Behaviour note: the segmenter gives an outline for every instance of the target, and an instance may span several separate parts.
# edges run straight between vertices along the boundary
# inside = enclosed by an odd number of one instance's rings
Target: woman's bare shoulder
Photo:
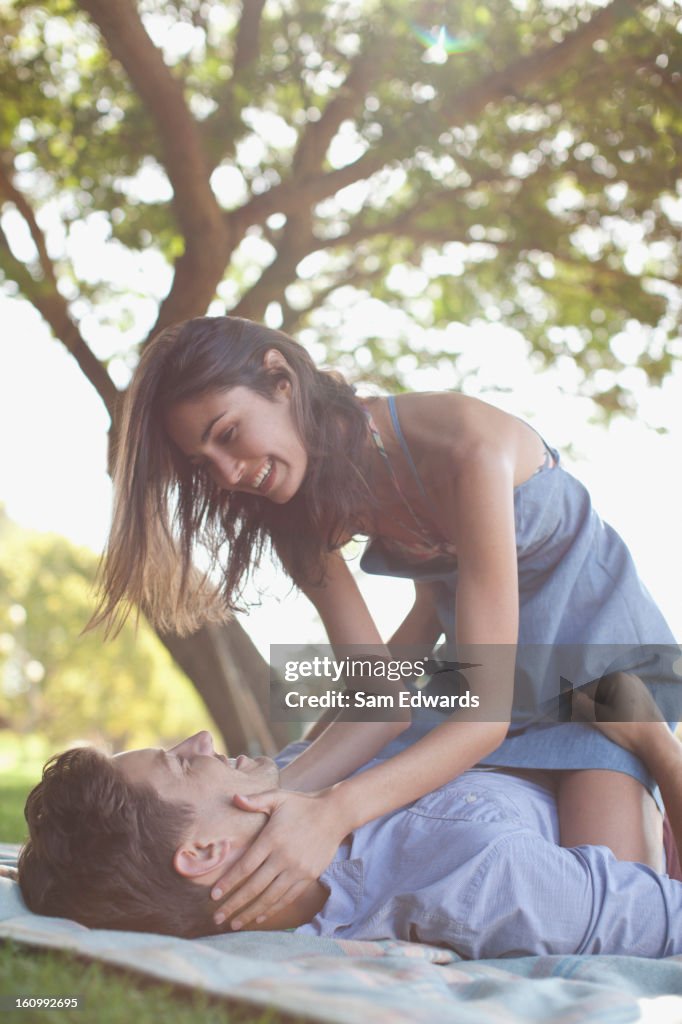
[[[447,449],[452,453],[469,448],[473,444],[489,441],[500,443],[508,435],[512,439],[519,421],[512,416],[477,398],[455,392],[413,392],[400,395],[396,400],[396,407],[401,427],[408,442],[412,440],[416,445],[439,449]]]
[[[409,448],[422,471],[432,474],[434,480],[446,465],[456,473],[460,467],[470,465],[472,456],[479,460],[482,452],[512,465],[515,485],[523,482],[537,470],[545,457],[545,446],[540,436],[524,421],[478,398],[450,392],[441,393],[426,392],[405,394],[398,397],[396,404],[400,425]]]

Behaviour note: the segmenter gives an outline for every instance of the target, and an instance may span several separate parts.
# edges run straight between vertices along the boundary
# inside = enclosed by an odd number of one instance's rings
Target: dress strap
[[[401,541],[399,546],[407,552],[422,559],[428,559],[436,555],[445,555],[455,557],[451,544],[434,529],[426,529],[402,489],[375,422],[369,410],[364,408],[370,433],[379,452],[384,459],[389,476],[396,492],[410,516],[411,522],[402,522],[403,526],[412,537],[410,541]],[[428,497],[421,481],[399,425],[393,399],[389,396],[389,406],[396,434],[415,478],[422,493],[428,501]],[[393,547],[397,546],[394,540]]]
[[[532,430],[541,441],[544,447],[545,451],[544,459],[542,464],[536,472],[538,472],[550,465],[554,466],[559,464],[560,458],[558,451],[550,446],[541,433],[534,427],[517,415],[516,419]]]
[[[414,517],[414,514],[408,501],[400,487],[398,479],[385,447],[377,426],[369,410],[365,408],[365,413],[370,432],[377,448],[385,462],[388,473],[392,483],[396,491],[405,505]]]
[[[388,403],[392,421],[396,435],[403,451],[413,476],[417,484],[422,495],[430,506],[432,504],[420,478],[417,468],[410,451],[402,431],[398,417],[395,401],[395,396],[388,396]]]

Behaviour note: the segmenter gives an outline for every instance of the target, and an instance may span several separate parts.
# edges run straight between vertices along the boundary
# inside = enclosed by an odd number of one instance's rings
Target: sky
[[[567,364],[541,374],[532,369],[522,338],[502,327],[473,332],[459,326],[452,330],[466,362],[479,370],[468,390],[528,420],[560,451],[572,450],[564,462],[589,488],[600,515],[618,529],[630,547],[642,577],[666,615],[678,639],[682,637],[682,601],[680,597],[680,567],[682,563],[682,532],[679,528],[679,510],[682,505],[682,475],[679,470],[682,447],[682,366],[661,389],[642,389],[638,414],[633,420],[617,419],[607,429],[590,421],[594,411],[589,401],[570,394],[576,383]],[[4,340],[0,350],[0,499],[12,519],[28,528],[59,533],[98,552],[103,548],[109,524],[111,489],[105,467],[108,419],[101,402],[61,344],[53,339],[38,314],[20,299],[0,298]],[[291,590],[288,582],[265,569],[257,581],[266,594],[242,621],[265,657],[270,643],[324,642],[324,631],[307,601]],[[362,576],[361,586],[381,633],[387,637],[411,605],[412,591],[410,583]],[[424,372],[415,382],[415,389],[440,389],[453,384],[440,372]],[[359,327],[369,314],[360,302],[355,313]]]

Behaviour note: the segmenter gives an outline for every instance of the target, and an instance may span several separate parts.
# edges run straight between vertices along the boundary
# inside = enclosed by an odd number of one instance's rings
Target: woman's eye
[[[219,438],[219,443],[223,445],[227,444],[232,440],[234,433],[234,428],[230,428],[222,434]]]

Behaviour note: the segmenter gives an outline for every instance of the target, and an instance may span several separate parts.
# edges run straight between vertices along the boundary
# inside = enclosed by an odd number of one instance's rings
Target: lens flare
[[[451,36],[445,26],[435,26],[429,30],[423,28],[411,22],[410,27],[413,34],[427,49],[423,59],[428,62],[437,63],[444,63],[450,55],[469,52],[477,48],[480,42],[480,36],[465,36],[457,37]]]

